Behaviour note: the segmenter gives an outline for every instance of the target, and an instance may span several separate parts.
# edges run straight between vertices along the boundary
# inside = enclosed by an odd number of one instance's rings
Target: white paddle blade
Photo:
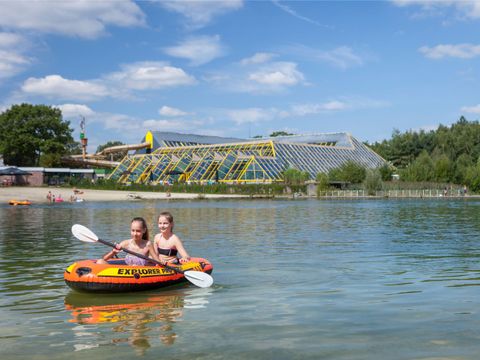
[[[190,282],[199,287],[204,288],[210,287],[213,283],[213,278],[209,274],[198,271],[186,271],[185,270],[184,275]]]
[[[96,242],[98,241],[98,237],[89,229],[82,225],[78,224],[74,224],[71,230],[73,235],[78,239],[85,242]]]

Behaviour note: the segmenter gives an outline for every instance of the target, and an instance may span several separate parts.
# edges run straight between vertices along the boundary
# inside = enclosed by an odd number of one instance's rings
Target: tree
[[[450,182],[453,178],[453,172],[454,168],[452,163],[449,157],[445,154],[441,154],[434,159],[434,166],[435,180],[439,182]]]
[[[384,165],[377,169],[378,170],[381,176],[381,180],[384,181],[388,181],[392,180],[392,176],[394,173],[394,169],[391,165],[387,164]]]
[[[119,141],[108,141],[107,143],[98,146],[96,152],[98,153],[102,151],[107,148],[115,146],[125,145],[123,142]],[[122,152],[112,153],[109,160],[113,161],[121,161],[125,156],[127,151],[120,151]]]
[[[363,182],[365,190],[367,190],[368,194],[371,195],[375,195],[376,190],[381,190],[383,186],[382,177],[381,172],[377,169],[367,169],[366,174],[364,182]]]
[[[480,190],[480,164],[476,164],[469,167],[466,171],[465,178],[465,182],[466,184],[472,191],[477,192]]]
[[[357,183],[362,183],[365,178],[366,174],[366,169],[360,165],[350,160],[337,168],[332,169],[329,173],[329,177],[331,180],[349,182],[354,184]]]
[[[433,161],[428,152],[424,150],[407,168],[403,170],[401,178],[407,181],[433,181],[435,177],[434,165]]]
[[[283,131],[275,131],[273,132],[268,136],[272,137],[285,136],[294,135],[294,134]]]
[[[56,166],[60,165],[60,157],[69,153],[74,147],[75,142],[72,136],[72,130],[68,121],[64,121],[60,109],[44,105],[33,105],[24,103],[20,105],[13,105],[11,108],[0,114],[0,151],[3,155],[5,164],[20,166]]]
[[[327,190],[329,187],[329,179],[327,174],[323,173],[319,173],[316,175],[317,189],[320,190]]]
[[[285,184],[290,185],[300,185],[304,183],[306,181],[310,179],[310,174],[307,172],[292,168],[288,168],[290,169],[285,170],[283,174]]]

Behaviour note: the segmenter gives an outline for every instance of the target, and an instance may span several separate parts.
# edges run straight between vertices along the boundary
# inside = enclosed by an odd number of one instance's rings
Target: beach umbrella
[[[28,172],[23,170],[16,167],[6,167],[8,168],[0,169],[0,175],[10,175],[14,176],[19,175],[32,175],[32,174]]]
[[[5,167],[7,168],[0,169],[0,176],[5,175],[10,175],[12,178],[11,180],[13,184],[13,179],[14,176],[23,175],[32,175],[31,173],[23,170],[16,167]]]

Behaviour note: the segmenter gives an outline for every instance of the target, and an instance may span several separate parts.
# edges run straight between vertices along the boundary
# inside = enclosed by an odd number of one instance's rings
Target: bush
[[[366,176],[363,184],[365,189],[369,195],[375,195],[376,191],[381,190],[382,190],[383,186],[382,177],[380,171],[376,169],[374,170],[370,169],[366,171]]]
[[[301,171],[297,169],[291,168],[289,168],[283,172],[284,183],[287,185],[300,185],[305,183],[305,181],[309,180],[311,175],[307,172]]]
[[[327,190],[329,187],[329,178],[327,174],[323,173],[318,173],[316,177],[317,187],[318,190]]]
[[[366,174],[366,169],[360,165],[352,161],[348,161],[338,168],[333,169],[329,172],[328,176],[330,180],[337,181],[341,181],[348,182],[356,184],[361,183],[364,181]]]

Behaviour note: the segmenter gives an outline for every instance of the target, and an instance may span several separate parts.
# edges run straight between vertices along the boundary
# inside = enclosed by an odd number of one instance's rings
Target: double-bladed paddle
[[[155,263],[175,272],[179,273],[184,275],[186,279],[195,285],[203,288],[210,287],[213,283],[213,278],[209,274],[199,271],[193,271],[189,270],[185,271],[162,263],[142,254],[137,253],[124,248],[122,248],[123,251],[130,254],[149,261]],[[115,244],[105,240],[98,238],[98,236],[85,226],[78,224],[72,225],[72,234],[78,239],[85,242],[99,242],[103,244],[111,247],[116,248]]]

